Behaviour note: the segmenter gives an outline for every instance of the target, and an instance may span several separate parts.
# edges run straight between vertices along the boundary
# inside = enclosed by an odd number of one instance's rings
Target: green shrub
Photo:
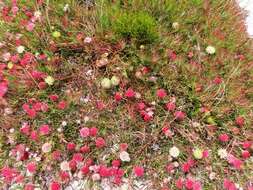
[[[157,27],[155,19],[146,13],[142,12],[125,12],[120,14],[115,17],[115,21],[112,22],[112,28],[115,33],[116,34],[122,37],[127,38],[132,38],[136,39],[139,43],[141,43],[145,44],[154,42],[157,39],[158,35],[157,31]]]

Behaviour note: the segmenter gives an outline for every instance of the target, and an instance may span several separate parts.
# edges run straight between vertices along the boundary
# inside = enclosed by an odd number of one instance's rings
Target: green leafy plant
[[[146,13],[142,12],[126,12],[119,14],[116,18],[116,19],[112,24],[113,31],[118,35],[125,38],[133,38],[137,40],[139,42],[144,44],[151,43],[152,43],[157,39],[158,35],[157,31],[157,27],[155,19]]]

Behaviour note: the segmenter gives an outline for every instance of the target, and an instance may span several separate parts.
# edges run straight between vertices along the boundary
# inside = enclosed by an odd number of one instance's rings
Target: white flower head
[[[215,54],[216,51],[215,47],[211,46],[207,46],[206,48],[206,52],[211,55],[214,54]]]
[[[8,51],[6,54],[5,52],[2,56],[3,60],[6,62],[8,62],[10,60],[11,56],[11,55]]]
[[[85,37],[84,42],[85,43],[91,43],[92,42],[92,38],[90,37]]]
[[[34,17],[37,19],[39,19],[40,18],[42,13],[39,11],[35,11],[34,13]]]
[[[44,143],[42,146],[42,151],[43,153],[47,153],[51,151],[52,147],[51,143]]]
[[[169,152],[170,156],[174,157],[172,158],[177,158],[179,156],[180,152],[178,148],[174,146],[171,148],[170,148]]]
[[[20,55],[21,54],[24,52],[25,48],[25,47],[20,45],[20,46],[17,47],[17,51]]]
[[[178,22],[174,22],[173,21],[172,26],[174,29],[178,29],[179,27],[179,23]]]
[[[66,121],[62,121],[61,125],[64,127],[68,124],[67,123]]]
[[[92,180],[95,181],[99,181],[101,178],[99,174],[96,173],[92,175]]]
[[[226,150],[227,149],[222,149],[222,148],[218,150],[218,154],[221,159],[223,159],[227,158],[228,154]]]
[[[70,170],[69,163],[67,161],[63,161],[62,163],[61,161],[60,167],[62,171],[69,171]]]
[[[69,4],[65,4],[64,8],[63,9],[64,12],[67,12],[69,9]]]
[[[129,153],[125,151],[121,151],[119,156],[121,161],[126,162],[130,162],[131,159],[130,158]]]
[[[45,78],[45,82],[49,85],[51,85],[49,86],[53,85],[55,80],[54,79],[52,76],[48,76]]]

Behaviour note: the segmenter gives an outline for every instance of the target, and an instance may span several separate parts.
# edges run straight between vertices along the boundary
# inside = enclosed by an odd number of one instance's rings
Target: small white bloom
[[[14,133],[15,131],[14,127],[13,129],[12,127],[9,131],[10,133]]]
[[[63,9],[64,12],[67,12],[69,9],[69,4],[65,4],[64,8]]]
[[[93,182],[94,181],[96,181],[100,180],[100,175],[96,173],[97,174],[93,174],[92,177]]]
[[[130,160],[131,160],[128,152],[124,151],[120,152],[120,155],[119,156],[121,161],[126,162],[130,162]]]
[[[42,146],[42,151],[43,153],[47,153],[51,151],[52,147],[51,143],[44,143]]]
[[[207,53],[211,55],[214,54],[215,54],[216,50],[215,47],[211,46],[207,46],[206,51]]]
[[[36,158],[35,156],[35,161],[40,162],[41,160],[41,158],[37,156]]]
[[[171,156],[175,158],[177,158],[179,156],[180,152],[178,148],[174,146],[169,150],[170,157]]]
[[[136,92],[135,97],[136,99],[140,99],[141,98],[141,94],[138,92]]]
[[[140,49],[142,50],[146,48],[145,47],[144,45],[140,45]]]
[[[13,110],[10,108],[5,108],[4,110],[4,114],[7,115],[9,115],[13,113]]]
[[[209,175],[209,179],[212,180],[214,180],[216,176],[216,173],[215,172],[211,172]]]
[[[222,148],[218,150],[218,154],[221,159],[223,159],[227,158],[228,154],[226,150],[227,149],[222,149]]]
[[[81,179],[83,178],[83,174],[82,171],[79,171],[77,175],[78,178]]]
[[[64,127],[68,124],[67,123],[66,121],[62,121],[61,125]]]
[[[41,12],[39,11],[35,11],[34,13],[34,17],[37,19],[39,19],[41,16]]]
[[[177,167],[175,168],[179,167],[179,163],[177,162],[173,162],[174,167]]]
[[[90,37],[85,37],[84,42],[85,43],[91,43],[92,42],[92,38]]]
[[[179,23],[178,22],[174,22],[173,21],[172,26],[174,29],[178,29],[179,27]]]
[[[5,52],[2,56],[4,61],[7,62],[10,60],[11,56],[11,55],[8,51],[6,54]]]
[[[53,85],[55,80],[54,79],[52,76],[48,76],[45,78],[45,82],[49,85]]]
[[[58,129],[57,127],[57,130],[60,134],[63,130],[60,126]]]
[[[67,161],[63,161],[62,163],[61,161],[60,167],[62,171],[69,171],[70,170],[69,163]]]
[[[24,46],[18,46],[17,48],[17,52],[20,54],[22,54],[24,52],[25,48]]]
[[[238,190],[240,187],[241,186],[237,183],[235,183],[235,186]]]

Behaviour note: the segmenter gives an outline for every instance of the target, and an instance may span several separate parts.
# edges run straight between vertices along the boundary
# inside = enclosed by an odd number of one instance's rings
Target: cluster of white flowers
[[[227,151],[225,150],[227,149],[222,149],[222,148],[218,150],[218,154],[221,159],[226,159],[228,155]]]
[[[175,146],[171,147],[173,148],[170,148],[169,152],[170,156],[174,157],[172,158],[177,158],[179,155],[180,154],[180,150]]]
[[[121,151],[119,156],[121,161],[126,162],[130,162],[131,159],[130,158],[129,153],[125,151]]]

